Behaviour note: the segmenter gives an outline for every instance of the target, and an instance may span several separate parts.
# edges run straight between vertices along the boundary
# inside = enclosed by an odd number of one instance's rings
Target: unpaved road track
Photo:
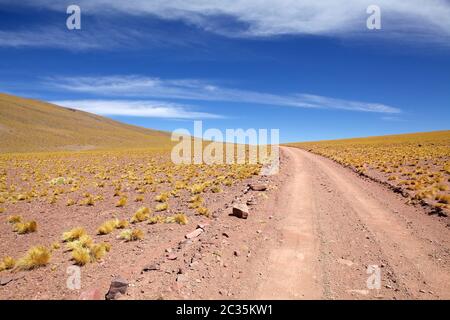
[[[426,215],[422,209],[405,204],[406,199],[382,186],[358,175],[332,161],[299,149],[282,147],[282,158],[288,171],[288,176],[276,196],[268,205],[267,210],[276,213],[276,220],[266,229],[270,239],[260,249],[251,263],[249,270],[242,280],[245,288],[241,293],[241,298],[268,299],[450,299],[450,232],[447,219]],[[376,280],[379,269],[381,285],[377,290],[377,283],[367,279]],[[376,266],[368,274],[368,266]]]

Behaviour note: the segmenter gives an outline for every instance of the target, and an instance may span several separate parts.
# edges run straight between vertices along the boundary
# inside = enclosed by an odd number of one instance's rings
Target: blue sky
[[[366,8],[375,1],[353,0],[339,4],[335,1],[285,0],[262,1],[140,0],[22,1],[0,0],[0,91],[40,99],[105,115],[118,120],[146,127],[165,130],[184,128],[192,130],[194,120],[204,120],[203,128],[254,128],[279,129],[282,142],[327,139],[449,129],[450,114],[450,2],[442,0],[418,1],[377,1],[381,11],[381,30],[368,30]],[[81,9],[81,30],[67,30],[66,25],[68,4],[78,4]]]

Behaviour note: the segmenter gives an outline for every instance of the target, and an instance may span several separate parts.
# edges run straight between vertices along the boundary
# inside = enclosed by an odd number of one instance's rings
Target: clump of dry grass
[[[110,233],[116,228],[117,222],[116,220],[109,220],[105,222],[97,229],[97,234],[101,235],[105,235]]]
[[[18,215],[12,215],[7,218],[7,222],[10,223],[14,224],[22,222],[22,217]]]
[[[86,235],[86,231],[82,227],[78,227],[66,232],[64,232],[62,236],[62,240],[65,242],[68,242],[76,240],[80,238],[81,236]]]
[[[140,207],[135,213],[131,219],[132,224],[133,223],[142,222],[146,220],[150,217],[150,209],[146,207]]]
[[[52,247],[53,250],[57,250],[61,248],[61,246],[58,242],[54,242],[51,247]]]
[[[151,217],[148,220],[149,224],[165,223],[163,222],[165,222],[165,218],[163,216],[159,215],[155,215]]]
[[[169,198],[169,194],[170,195],[168,192],[164,192],[160,194],[155,197],[155,201],[162,202],[167,202]]]
[[[113,220],[109,220],[105,222],[97,229],[97,233],[100,235],[105,235],[111,233],[113,230],[118,229],[122,229],[127,227],[128,225],[128,221],[124,220],[114,219]]]
[[[68,242],[66,246],[67,250],[72,251],[77,249],[78,248],[88,248],[93,244],[93,240],[92,239],[89,235],[85,234],[81,236],[76,240],[75,240]]]
[[[106,254],[106,253],[110,251],[111,247],[111,245],[107,243],[102,243],[98,244],[94,244],[94,245],[90,247],[90,251],[91,261],[98,261],[102,259]]]
[[[179,224],[184,225],[186,225],[188,223],[188,219],[186,215],[183,213],[179,213],[174,215],[174,221]]]
[[[198,194],[202,193],[205,189],[206,188],[206,184],[194,184],[191,188],[190,190],[192,194]]]
[[[6,256],[8,257],[4,257],[0,264],[0,272],[3,271],[12,269],[16,265],[16,261],[12,257]]]
[[[77,265],[82,266],[83,266],[91,261],[90,252],[89,248],[81,247],[77,247],[79,248],[75,248],[72,252],[72,258]]]
[[[126,229],[121,232],[119,236],[119,239],[125,240],[127,242],[131,241],[135,241],[140,240],[144,238],[144,234],[142,230],[138,229],[130,230],[132,229]]]
[[[450,195],[438,195],[437,197],[436,195],[436,199],[439,203],[446,204],[450,204]]]
[[[37,229],[37,225],[36,221],[31,221],[27,222],[22,222],[16,223],[13,230],[19,234],[25,234],[35,232]]]
[[[207,208],[203,207],[199,207],[198,209],[197,207],[197,213],[200,215],[208,217],[210,216],[209,210]]]
[[[95,262],[100,260],[104,257],[106,253],[110,251],[111,245],[107,243],[93,244],[92,240],[83,242],[81,237],[80,240],[75,241],[68,244],[72,252],[72,260],[78,265],[82,266],[90,262]]]
[[[51,258],[51,253],[46,247],[42,246],[37,246],[29,249],[25,256],[18,261],[17,266],[20,270],[29,270],[43,266],[47,265]]]
[[[122,220],[116,219],[116,224],[115,228],[118,229],[123,229],[127,227],[128,227],[129,224],[127,220]]]
[[[127,197],[123,196],[123,198],[122,196],[116,204],[116,207],[124,207],[127,203]]]
[[[167,210],[169,206],[167,202],[163,203],[158,204],[155,208],[155,212],[156,211],[158,212]]]

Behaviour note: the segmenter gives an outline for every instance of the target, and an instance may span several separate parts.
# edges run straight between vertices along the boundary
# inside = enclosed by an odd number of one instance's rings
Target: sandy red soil
[[[327,159],[298,149],[282,148],[280,174],[270,177],[257,176],[237,183],[225,192],[206,196],[206,202],[214,214],[213,218],[189,215],[190,221],[188,225],[166,224],[150,225],[144,222],[138,225],[145,231],[144,241],[124,243],[115,239],[117,232],[106,236],[94,236],[95,240],[109,241],[114,245],[102,262],[82,266],[82,290],[69,290],[66,286],[66,268],[72,264],[62,249],[55,251],[51,263],[43,268],[15,273],[3,272],[0,277],[14,277],[13,281],[0,287],[0,299],[77,299],[83,291],[96,288],[103,295],[114,277],[120,276],[129,282],[127,293],[118,299],[306,299],[450,299],[450,239],[448,218],[428,215],[422,207],[407,204],[408,199]],[[85,225],[89,233],[93,234],[100,223],[111,217],[116,208],[96,207],[94,215],[77,206],[68,214],[63,206],[50,209],[44,207],[39,210],[24,203],[20,210],[27,218],[45,222],[37,233],[19,236],[11,232],[11,226],[3,221],[0,225],[1,242],[0,249],[4,254],[24,253],[30,243],[49,244],[60,237],[61,233],[78,224]],[[230,215],[233,202],[240,203],[254,198],[248,219],[240,219]],[[377,265],[381,271],[381,289],[367,288],[368,265]],[[204,224],[204,232],[190,241],[185,241],[185,235],[195,229],[198,224]],[[248,191],[247,184],[261,182],[270,186],[266,191]],[[130,217],[131,207],[119,209],[120,217]],[[154,270],[142,271],[148,265],[158,266]],[[170,206],[175,210],[177,205],[175,200]]]

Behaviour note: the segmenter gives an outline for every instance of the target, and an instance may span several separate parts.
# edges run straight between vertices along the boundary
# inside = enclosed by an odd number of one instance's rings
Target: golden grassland
[[[131,126],[92,114],[60,107],[44,102],[0,94],[0,222],[8,226],[9,240],[30,247],[29,237],[36,233],[46,246],[38,245],[30,248],[23,257],[0,256],[0,271],[15,269],[28,270],[47,265],[55,252],[63,245],[67,258],[80,266],[101,260],[114,247],[115,243],[95,242],[112,234],[117,242],[139,241],[145,236],[139,224],[177,223],[181,226],[188,224],[191,217],[196,215],[208,218],[212,215],[208,206],[217,193],[225,192],[238,182],[258,174],[262,164],[174,164],[169,156],[174,144],[167,133]],[[61,235],[56,239],[42,237],[50,230]],[[15,244],[3,242],[4,249]],[[107,211],[108,219],[98,220]],[[61,230],[60,224],[69,225],[65,230]],[[90,234],[85,230],[96,230]]]
[[[450,131],[431,132],[384,136],[327,141],[296,143],[288,145],[304,149],[329,158],[345,166],[349,166],[358,172],[383,180],[394,186],[404,189],[416,200],[422,200],[442,209],[450,209]]]
[[[147,129],[125,124],[106,118],[92,114],[72,109],[64,108],[48,103],[35,100],[22,98],[0,93],[0,153],[7,152],[63,151],[70,151],[119,148],[160,148],[170,145],[170,133]]]
[[[13,153],[0,155],[0,207],[3,211],[0,215],[2,223],[13,225],[10,232],[17,232],[19,241],[26,238],[27,233],[39,231],[48,221],[34,217],[35,221],[27,217],[27,211],[45,212],[54,211],[68,219],[82,212],[86,225],[91,224],[90,217],[98,216],[99,212],[116,210],[122,214],[126,213],[127,219],[112,218],[106,219],[96,226],[96,233],[91,235],[86,232],[87,228],[81,223],[74,223],[71,229],[65,230],[58,239],[46,239],[53,245],[32,247],[24,257],[0,257],[5,260],[0,267],[0,271],[12,269],[12,261],[19,261],[16,267],[25,270],[30,270],[47,264],[51,257],[52,252],[60,248],[61,243],[65,243],[65,250],[69,252],[67,259],[80,266],[101,260],[114,247],[114,243],[94,242],[92,236],[101,237],[114,233],[116,241],[138,241],[144,237],[142,230],[138,228],[139,224],[174,223],[181,225],[188,225],[188,216],[199,215],[211,217],[204,198],[227,190],[237,182],[259,174],[261,164],[218,164],[214,165],[198,164],[177,165],[171,162],[169,148],[156,149],[118,149],[106,151]],[[170,210],[172,205],[176,206],[177,210]],[[25,206],[28,210],[21,212]]]

